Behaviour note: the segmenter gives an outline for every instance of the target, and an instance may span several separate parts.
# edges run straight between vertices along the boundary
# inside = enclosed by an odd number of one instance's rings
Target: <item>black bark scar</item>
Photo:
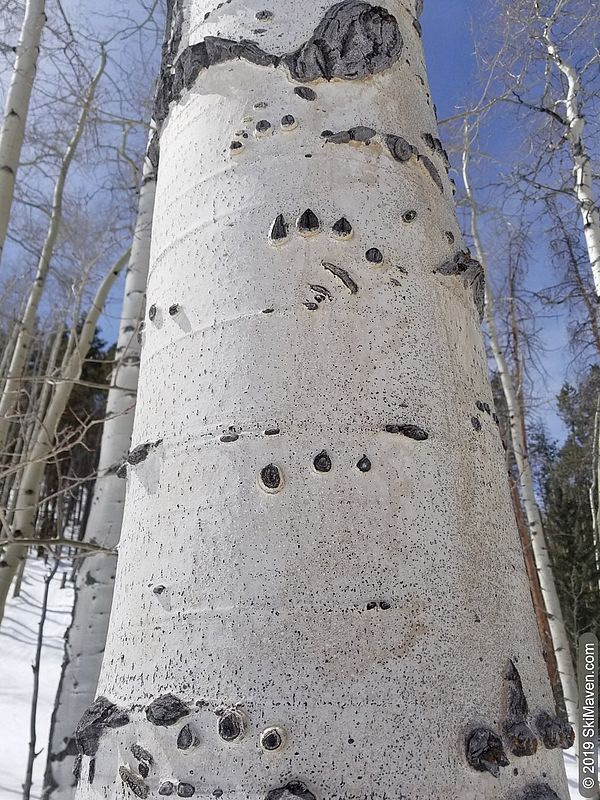
[[[353,295],[358,292],[358,287],[347,271],[340,267],[329,262],[322,261],[322,266],[327,270],[340,279]]]
[[[206,37],[203,41],[189,46],[177,57],[181,39],[181,11],[178,3],[170,1],[168,9],[168,33],[163,49],[163,55],[155,102],[154,120],[159,126],[167,115],[171,101],[179,100],[185,90],[191,87],[202,70],[231,60],[242,59],[260,66],[276,68],[284,64],[292,79],[301,83],[324,79],[328,81],[334,79],[356,80],[384,71],[398,61],[403,49],[403,40],[396,19],[386,9],[358,0],[343,0],[328,9],[312,36],[294,52],[281,55],[267,53],[255,42],[248,40],[235,41],[218,37]]]
[[[119,708],[105,697],[98,697],[86,710],[78,723],[75,733],[75,739],[80,752],[91,757],[95,756],[97,752],[100,738],[108,729],[121,727],[129,723],[129,717],[126,711]]]

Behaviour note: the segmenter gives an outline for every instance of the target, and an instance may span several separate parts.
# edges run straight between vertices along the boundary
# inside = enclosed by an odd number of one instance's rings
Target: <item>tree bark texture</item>
[[[390,0],[383,7],[350,0],[332,5],[296,2],[224,4],[195,0],[172,7],[159,93],[160,156],[139,390],[115,595],[98,697],[78,724],[80,798],[187,797],[265,800],[566,798],[563,764],[549,733],[558,729],[522,559],[498,431],[488,410],[492,401],[480,328],[483,299],[482,269],[465,253],[424,69],[417,4]]]

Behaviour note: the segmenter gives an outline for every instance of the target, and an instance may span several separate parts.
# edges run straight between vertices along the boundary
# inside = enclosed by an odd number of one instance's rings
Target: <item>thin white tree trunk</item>
[[[172,105],[163,125],[148,288],[148,312],[114,603],[97,698],[79,724],[80,799],[175,796],[240,800],[418,799],[567,798],[561,755],[544,747],[561,724],[544,716],[553,706],[518,540],[497,427],[475,403],[492,401],[477,308],[482,300],[481,269],[464,254],[426,82],[414,5],[389,0],[384,8],[355,0],[329,5],[280,0],[272,12],[255,3],[216,7],[207,0],[188,0],[175,10],[159,95],[163,110]],[[520,745],[536,755],[516,757]]]
[[[39,52],[41,35],[46,21],[45,8],[45,0],[27,0],[24,16],[16,51],[16,57],[10,84],[6,98],[4,118],[0,134],[0,259],[5,244],[21,150],[24,138],[29,105]]]
[[[126,482],[116,475],[116,468],[122,464],[130,448],[139,369],[140,344],[137,331],[144,312],[155,188],[155,168],[146,158],[139,199],[139,204],[130,262],[126,277],[117,348],[117,363],[112,375],[107,401],[107,416],[103,428],[98,470],[89,519],[85,531],[86,541],[100,544],[112,550],[118,543],[121,528]],[[45,777],[44,800],[71,800],[75,789],[73,766],[77,752],[74,739],[75,728],[84,711],[94,699],[105,644],[114,586],[116,560],[113,554],[99,554],[83,564],[76,580],[73,618],[65,639],[65,655],[52,718]]]
[[[58,426],[67,404],[75,381],[79,378],[84,360],[92,341],[99,316],[114,282],[129,258],[129,250],[115,264],[102,282],[95,295],[79,335],[71,334],[78,339],[70,358],[58,380],[53,396],[48,405],[43,421],[37,431],[37,438],[32,443],[28,453],[28,462],[24,469],[19,485],[14,516],[12,526],[14,539],[33,539],[35,534],[33,525],[42,485],[44,469],[53,449]],[[6,600],[11,583],[21,559],[25,557],[28,548],[16,542],[5,548],[0,570],[0,621],[3,616]]]
[[[582,112],[580,101],[581,84],[577,69],[561,56],[560,50],[552,38],[552,26],[564,3],[560,1],[554,15],[549,19],[544,27],[543,38],[548,54],[567,81],[567,93],[564,101],[567,125],[566,136],[570,144],[573,160],[574,190],[582,218],[584,235],[597,298],[600,298],[600,211],[595,200],[593,182],[593,163],[584,138],[585,119]]]
[[[533,553],[550,628],[567,715],[570,723],[575,726],[577,722],[577,682],[567,633],[555,583],[541,516],[535,495],[532,472],[525,435],[525,426],[517,393],[504,353],[498,338],[494,314],[494,299],[489,282],[486,282],[485,297],[485,320],[491,348],[500,380],[508,412],[509,430],[517,467],[520,488],[530,533]],[[468,143],[465,136],[462,174],[466,197],[470,206],[471,233],[477,257],[487,275],[487,261],[479,230],[476,206],[468,174]]]
[[[21,381],[34,332],[36,319],[54,249],[61,225],[64,189],[68,173],[84,130],[97,87],[106,65],[106,53],[102,47],[99,67],[87,90],[75,130],[63,157],[53,195],[50,222],[42,248],[35,276],[22,319],[18,323],[20,328],[0,400],[0,451],[4,450],[12,420],[11,416],[16,406],[20,390]]]

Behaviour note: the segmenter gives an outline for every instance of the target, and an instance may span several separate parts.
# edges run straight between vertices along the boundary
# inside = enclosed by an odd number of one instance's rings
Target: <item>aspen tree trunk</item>
[[[529,460],[524,417],[516,388],[497,334],[494,313],[494,299],[490,287],[486,284],[485,297],[485,321],[493,354],[507,407],[510,435],[516,462],[521,493],[530,533],[532,549],[553,643],[567,715],[570,723],[575,726],[577,720],[577,682],[567,633],[557,591],[540,513],[535,494],[531,464]],[[477,257],[487,274],[486,260],[478,225],[477,215],[468,173],[468,145],[464,147],[462,176],[471,215],[471,232]]]
[[[600,300],[600,211],[594,197],[593,176],[593,164],[584,137],[585,118],[580,103],[581,82],[577,68],[562,57],[560,49],[552,39],[552,28],[564,5],[564,0],[558,1],[554,14],[545,21],[542,39],[549,56],[565,79],[567,91],[564,101],[567,126],[566,137],[570,145],[573,161],[574,190],[582,218],[584,235],[597,298]]]
[[[36,71],[41,35],[46,21],[45,8],[45,0],[27,0],[24,17],[16,50],[16,57],[10,84],[6,98],[4,118],[0,132],[0,259],[2,254],[7,232],[21,150],[24,138],[31,93]]]
[[[43,423],[37,430],[37,438],[32,443],[28,453],[28,462],[24,469],[19,485],[12,526],[14,541],[5,548],[3,559],[0,563],[0,622],[3,616],[9,588],[21,560],[26,556],[27,546],[17,543],[17,539],[31,540],[34,536],[34,524],[47,459],[51,455],[58,426],[66,407],[75,381],[79,378],[85,357],[92,341],[98,319],[112,285],[129,259],[129,250],[115,264],[102,282],[96,293],[79,335],[73,331],[71,338],[78,338],[72,354],[60,377],[43,419]]]
[[[148,311],[116,587],[98,697],[78,724],[80,799],[175,796],[239,800],[567,798],[561,755],[545,748],[572,737],[550,714],[553,704],[528,590],[497,427],[476,402],[492,403],[479,319],[482,303],[481,269],[463,250],[427,85],[415,4],[389,0],[384,8],[355,0],[330,5],[282,0],[270,7],[254,2],[216,7],[205,0],[188,0],[174,9],[159,93],[164,116],[148,289]]]
[[[5,447],[11,423],[11,416],[17,404],[20,389],[20,385],[34,333],[36,319],[62,219],[62,211],[65,183],[91,108],[97,87],[106,65],[106,53],[102,47],[99,67],[87,90],[75,130],[65,152],[53,193],[50,221],[38,263],[36,273],[23,316],[19,323],[20,329],[14,348],[10,365],[0,400],[0,453]]]
[[[85,531],[86,541],[100,544],[112,550],[118,543],[121,528],[126,481],[116,475],[116,468],[122,464],[130,448],[134,406],[138,380],[140,347],[137,330],[143,316],[150,249],[150,240],[155,188],[155,167],[146,159],[141,186],[137,221],[134,233],[131,257],[126,277],[117,348],[118,361],[112,375],[107,401],[107,416],[103,428],[98,470],[88,522]],[[84,563],[77,575],[72,622],[66,635],[64,660],[52,718],[43,794],[45,800],[71,800],[75,790],[73,767],[77,750],[74,739],[75,729],[84,711],[94,698],[104,650],[113,593],[116,562],[114,554],[98,554]]]

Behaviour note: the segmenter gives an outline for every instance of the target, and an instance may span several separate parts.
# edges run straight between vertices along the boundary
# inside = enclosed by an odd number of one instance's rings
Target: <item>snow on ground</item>
[[[44,586],[44,576],[50,568],[40,559],[29,559],[25,573],[20,597],[9,601],[6,616],[0,628],[0,718],[2,722],[0,733],[0,800],[14,800],[21,797],[29,742],[29,717],[33,678],[31,667],[34,661],[40,611]],[[58,571],[52,582],[49,597],[49,609],[45,626],[37,723],[37,741],[36,752],[42,751],[34,763],[34,781],[31,798],[39,800],[43,781],[49,725],[63,655],[63,634],[69,622],[73,596],[72,585],[68,580],[65,589],[60,588],[63,572],[70,572],[66,562]],[[564,753],[571,800],[579,800],[577,766],[574,748]]]
[[[30,558],[27,563],[22,585],[20,597],[10,599],[0,630],[0,717],[2,724],[0,731],[0,800],[13,800],[21,797],[28,751],[30,705],[33,686],[33,674],[31,666],[34,662],[45,576],[51,568],[42,559]],[[63,572],[69,573],[69,565],[65,562],[56,573],[50,588],[47,618],[44,629],[37,722],[37,739],[36,752],[42,751],[34,763],[34,779],[31,798],[40,799],[45,765],[50,719],[61,667],[63,651],[63,634],[69,622],[73,596],[72,585],[68,580],[64,589],[60,588]]]

